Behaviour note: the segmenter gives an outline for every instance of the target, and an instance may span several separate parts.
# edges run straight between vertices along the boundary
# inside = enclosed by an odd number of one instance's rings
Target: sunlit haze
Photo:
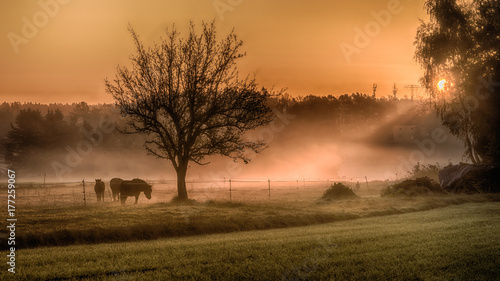
[[[443,90],[447,81],[445,79],[441,79],[443,80],[440,80],[437,84],[439,90]]]
[[[254,75],[261,86],[277,89],[286,88],[290,98],[311,95],[319,96],[363,93],[369,96],[419,99],[426,96],[418,81],[422,74],[414,59],[414,42],[419,19],[427,19],[423,0],[415,1],[380,0],[374,1],[281,1],[150,1],[77,1],[44,0],[40,1],[3,1],[0,5],[1,33],[0,96],[0,102],[63,103],[85,102],[91,105],[113,103],[113,99],[105,90],[105,79],[114,80],[117,66],[131,66],[130,56],[135,53],[135,47],[127,26],[132,26],[143,43],[150,46],[165,37],[165,29],[175,25],[182,37],[186,36],[191,20],[199,30],[203,22],[214,22],[220,39],[233,30],[244,43],[242,50],[247,54],[237,62],[241,76]],[[367,176],[371,179],[399,178],[417,162],[424,164],[459,160],[462,148],[453,136],[430,156],[423,159],[421,149],[413,143],[416,129],[424,138],[440,125],[436,118],[429,120],[419,119],[419,127],[415,127],[417,115],[404,113],[413,106],[403,101],[389,112],[373,115],[369,121],[360,116],[346,120],[327,119],[322,120],[301,116],[292,122],[288,119],[285,130],[268,135],[269,128],[263,128],[258,131],[270,146],[249,164],[238,164],[232,177],[333,178]],[[169,162],[146,155],[141,144],[134,157],[147,164],[139,167],[129,159],[125,160],[94,151],[81,166],[64,176],[80,178],[89,170],[98,169],[105,163],[117,162],[102,169],[100,177],[127,176],[131,170],[138,176],[175,178],[173,169]],[[232,160],[212,157],[208,166],[191,165],[187,178],[209,179],[225,177]],[[379,145],[377,138],[388,138],[397,143]],[[403,135],[407,144],[400,146],[396,138]],[[346,121],[353,130],[349,131],[343,127]],[[308,131],[307,136],[294,133]],[[56,177],[52,168],[48,176]],[[442,80],[439,87],[443,88],[446,81]]]
[[[90,104],[113,102],[104,89],[104,78],[113,78],[117,65],[129,65],[129,57],[134,51],[133,43],[127,29],[128,23],[135,29],[146,45],[159,40],[164,33],[164,29],[175,24],[184,34],[191,20],[200,27],[202,21],[215,21],[220,35],[226,34],[234,28],[236,33],[244,42],[243,49],[248,55],[239,61],[240,75],[256,73],[257,81],[265,87],[286,88],[291,96],[308,95],[336,95],[357,92],[372,93],[372,83],[378,83],[377,96],[386,96],[391,94],[395,82],[401,96],[410,95],[410,90],[403,87],[408,84],[417,84],[421,73],[413,58],[415,31],[419,23],[418,19],[427,17],[423,8],[423,1],[360,1],[244,1],[205,1],[132,1],[1,1],[0,6],[0,32],[3,36],[0,45],[0,100],[44,103],[85,101]]]

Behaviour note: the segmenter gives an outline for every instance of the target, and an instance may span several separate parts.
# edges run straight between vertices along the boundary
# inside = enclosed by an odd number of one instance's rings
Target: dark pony
[[[128,196],[135,196],[135,203],[133,204],[137,204],[140,193],[143,192],[148,199],[151,199],[152,187],[152,186],[148,184],[143,180],[138,179],[134,179],[130,181],[122,181],[122,182],[120,186],[120,199],[122,204],[125,204],[125,202]]]
[[[97,197],[97,201],[99,202],[103,201],[104,203],[104,198],[105,186],[104,182],[100,179],[95,179],[96,183],[94,189],[94,190],[96,193]]]
[[[124,180],[119,178],[113,178],[112,180],[111,178],[110,184],[111,192],[112,190],[113,201],[119,201],[120,188],[121,184]]]

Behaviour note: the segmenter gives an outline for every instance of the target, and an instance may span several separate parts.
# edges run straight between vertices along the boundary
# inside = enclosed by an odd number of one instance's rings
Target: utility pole
[[[398,91],[398,88],[396,87],[396,83],[394,83],[393,92],[393,98],[397,98],[396,97]]]
[[[375,98],[376,97],[376,93],[377,85],[375,82],[373,85],[373,92],[372,97]]]
[[[414,90],[415,90],[421,87],[418,86],[420,85],[409,84],[411,85],[405,85],[404,88],[407,89],[407,88],[411,90],[411,100],[413,100],[414,96]]]

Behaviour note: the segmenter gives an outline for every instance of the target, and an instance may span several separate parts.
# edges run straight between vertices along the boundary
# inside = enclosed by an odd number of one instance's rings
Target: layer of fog
[[[332,130],[328,120],[307,120],[297,117],[279,126],[261,128],[250,133],[253,137],[264,138],[268,143],[268,148],[253,157],[252,161],[246,165],[243,161],[235,162],[229,158],[217,157],[209,157],[210,164],[202,167],[191,162],[187,178],[192,181],[209,181],[226,179],[270,179],[275,180],[324,179],[336,180],[347,179],[356,179],[380,180],[402,178],[415,164],[456,163],[462,160],[463,145],[441,125],[438,117],[431,111],[424,114],[409,113],[406,109],[386,117],[378,124],[363,124],[340,131]],[[160,159],[147,155],[145,149],[136,149],[119,152],[106,151],[96,146],[86,155],[75,156],[68,152],[58,155],[47,155],[50,165],[39,174],[30,175],[34,181],[43,179],[43,174],[47,175],[47,181],[64,182],[87,180],[92,181],[97,178],[108,180],[115,177],[127,179],[138,178],[153,180],[176,180],[176,174],[170,162],[165,159]],[[397,128],[404,129],[413,128],[417,131],[403,141],[398,141],[395,134]],[[63,170],[53,168],[56,162],[66,166]],[[67,159],[75,162],[68,167]],[[75,160],[70,157],[81,157]]]

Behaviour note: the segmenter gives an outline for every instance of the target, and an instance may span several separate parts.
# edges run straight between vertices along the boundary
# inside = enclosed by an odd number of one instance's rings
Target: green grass
[[[15,215],[18,219],[16,237],[18,248],[30,248],[42,246],[48,246],[132,241],[205,234],[302,226],[366,217],[405,213],[426,210],[470,202],[481,202],[500,201],[499,195],[476,195],[474,196],[446,196],[403,198],[362,198],[329,202],[320,201],[314,202],[285,202],[241,203],[219,202],[200,203],[186,206],[164,203],[132,206],[108,203],[103,205],[92,205],[87,207],[61,206],[21,206]],[[5,250],[6,243],[0,246]]]
[[[263,280],[409,280],[500,280],[500,202],[470,203],[425,211],[379,217],[371,217],[305,227],[218,234],[135,242],[41,248],[18,250],[17,280],[71,280],[75,279],[100,280]],[[4,269],[0,274],[0,279],[5,281],[8,273]]]

